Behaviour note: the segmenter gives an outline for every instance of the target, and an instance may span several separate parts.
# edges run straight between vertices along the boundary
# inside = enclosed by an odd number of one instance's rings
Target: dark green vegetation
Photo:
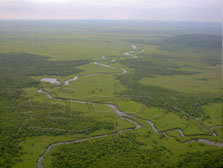
[[[183,168],[193,167],[206,168],[206,167],[217,168],[223,167],[223,150],[221,149],[217,149],[219,150],[213,150],[201,152],[196,152],[192,153],[190,152],[185,154],[181,156],[182,158],[178,162],[177,166]]]
[[[25,168],[36,167],[36,162],[49,144],[75,140],[90,136],[109,134],[109,136],[93,139],[78,143],[54,146],[43,160],[44,167],[135,167],[189,167],[193,168],[222,167],[223,157],[222,149],[197,142],[187,144],[181,143],[192,138],[203,138],[222,143],[222,128],[215,128],[217,137],[205,136],[211,134],[209,127],[222,124],[222,102],[223,90],[221,78],[221,34],[221,29],[218,24],[202,23],[196,23],[125,21],[6,21],[0,21],[0,160],[0,168]],[[162,131],[179,127],[187,134],[195,135],[190,137],[181,137],[177,131],[168,132],[169,137],[155,133],[148,123],[142,123],[142,128],[112,136],[111,133],[128,128],[133,128],[134,125],[117,117],[111,109],[101,104],[84,104],[50,99],[45,95],[37,92],[39,88],[43,88],[56,97],[112,103],[116,104],[123,112],[153,121],[158,129]],[[58,86],[47,83],[41,83],[40,79],[44,77],[56,78],[62,82],[75,76],[80,76],[77,80],[71,82],[69,86]],[[138,55],[137,59],[122,53],[132,50],[133,45],[137,46],[132,55]],[[107,68],[93,64],[94,61],[116,67],[117,69]],[[120,68],[125,68],[128,73],[121,75]]]
[[[55,75],[62,76],[79,73],[82,71],[79,69],[77,69],[74,67],[89,63],[89,60],[69,61],[51,61],[50,62],[49,57],[45,57],[32,54],[24,53],[0,53],[0,77],[2,81],[1,84],[1,88],[3,87],[5,88],[10,87],[23,88],[27,87],[32,86],[39,83],[39,81],[34,81],[27,77],[33,76],[50,75]]]
[[[148,146],[148,144],[140,142],[137,138],[137,133],[126,133],[126,134],[118,136],[107,137],[103,139],[97,140],[87,141],[87,142],[69,145],[63,145],[59,147],[53,152],[51,153],[51,157],[53,157],[52,163],[52,167],[58,168],[73,167],[83,168],[88,167],[108,168],[125,167],[133,168],[137,167],[142,168],[153,168],[158,167],[173,168],[171,167],[180,168],[199,168],[208,168],[206,167],[221,168],[223,165],[223,150],[221,149],[200,152],[189,152],[181,155],[179,159],[175,162],[169,162],[169,157],[174,154],[167,148],[159,144],[155,140],[151,146]],[[149,132],[145,135],[146,139],[150,137],[151,132]],[[166,138],[161,136],[162,140]]]
[[[166,165],[163,161],[167,158],[170,153],[166,148],[161,146],[155,145],[151,148],[145,149],[146,145],[136,140],[136,134],[132,133],[126,133],[128,134],[117,136],[107,137],[100,140],[96,140],[88,141],[85,143],[73,144],[69,146],[65,145],[58,147],[56,151],[52,155],[54,158],[52,167],[57,168],[73,167],[84,168],[89,167],[108,168],[124,167],[133,168],[138,167],[142,168],[157,167],[163,167]]]

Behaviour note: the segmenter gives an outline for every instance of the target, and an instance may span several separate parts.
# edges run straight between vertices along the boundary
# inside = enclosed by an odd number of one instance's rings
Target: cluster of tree
[[[219,149],[215,150],[210,150],[202,152],[198,151],[199,152],[189,152],[185,154],[181,155],[181,157],[178,161],[176,167],[181,168],[218,168],[222,168],[223,166],[223,149]]]
[[[0,167],[3,168],[8,168],[12,166],[15,162],[19,160],[19,156],[21,155],[21,146],[19,146],[20,138],[20,137],[17,132],[18,129],[14,128],[9,128],[5,129],[1,129],[0,132]]]
[[[0,90],[0,141],[0,167],[4,168],[8,168],[12,166],[19,158],[21,154],[21,148],[19,145],[20,140],[21,142],[21,137],[18,131],[21,124],[21,117],[15,118],[17,117],[16,106],[16,100],[18,97],[18,93],[12,91],[14,90],[5,90],[4,91]]]
[[[64,61],[50,61],[48,57],[25,53],[0,53],[0,78],[2,82],[1,82],[0,86],[3,87],[10,87],[8,86],[14,87],[21,88],[38,85],[39,82],[33,80],[33,79],[29,78],[29,76],[48,75],[56,75],[63,76],[77,73],[81,72],[81,70],[76,68],[77,66],[89,63],[90,61],[91,60],[86,60]]]
[[[148,148],[147,145],[136,140],[137,135],[133,133],[127,133],[124,135],[122,134],[118,136],[110,136],[105,138],[94,140],[86,141],[81,143],[77,143],[68,145],[62,145],[57,148],[55,152],[52,153],[52,158],[53,158],[51,167],[58,168],[63,168],[67,167],[80,168],[92,167],[105,168],[115,168],[117,167],[122,168],[126,167],[130,168],[141,167],[145,168],[154,167],[161,167],[165,165],[164,159],[169,152],[166,148],[156,145],[152,147]]]

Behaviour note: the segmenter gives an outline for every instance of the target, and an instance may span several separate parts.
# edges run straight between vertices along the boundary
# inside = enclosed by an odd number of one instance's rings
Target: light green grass
[[[107,57],[114,56],[122,56],[124,51],[128,50],[128,46],[123,46],[121,42],[114,41],[111,36],[108,36],[112,42],[108,44],[103,43],[108,40],[106,36],[95,34],[94,33],[78,34],[78,33],[71,35],[58,36],[55,32],[48,35],[33,33],[33,38],[27,35],[22,39],[13,41],[6,39],[0,47],[0,52],[26,52],[46,56],[48,56],[54,60],[68,60],[91,59],[100,59],[102,55]]]
[[[46,88],[46,90],[50,92],[54,97],[58,97],[71,98],[82,100],[87,100],[92,97],[113,97],[114,95],[114,90],[115,78],[111,75],[96,75],[94,76],[83,76],[78,79],[79,80],[73,81],[70,85],[63,87],[58,87],[51,89]]]
[[[155,78],[144,78],[139,82],[146,85],[150,85],[159,86],[164,88],[171,89],[187,93],[193,93],[204,92],[217,94],[221,94],[222,92],[222,83],[219,76],[221,71],[221,67],[217,66],[210,71],[204,72],[206,73],[201,73],[193,75],[186,75],[166,76],[155,76]]]

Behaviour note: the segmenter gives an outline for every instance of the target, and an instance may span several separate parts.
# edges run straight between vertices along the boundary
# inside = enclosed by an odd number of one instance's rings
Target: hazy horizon
[[[36,19],[41,20],[45,19],[50,20],[135,20],[158,21],[175,21],[198,22],[221,22],[222,16],[222,4],[221,0],[181,0],[183,1],[175,0],[124,0],[120,1],[116,0],[107,1],[103,0],[97,0],[93,1],[87,0],[41,0],[0,0],[0,19],[21,19],[32,20]]]
[[[130,21],[131,22],[149,22],[160,23],[164,22],[169,23],[202,23],[219,24],[223,24],[222,23],[221,21],[192,21],[188,20],[184,21],[180,20],[155,20],[137,19],[104,19],[97,19],[91,18],[93,19],[88,18],[84,19],[85,18],[81,19],[63,18],[0,18],[0,21],[33,21],[112,21],[119,21],[126,22]]]

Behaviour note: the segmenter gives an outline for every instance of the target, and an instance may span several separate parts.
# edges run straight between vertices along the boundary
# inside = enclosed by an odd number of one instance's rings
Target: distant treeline
[[[162,42],[162,45],[171,47],[180,46],[196,48],[213,49],[221,49],[222,47],[222,37],[221,35],[203,34],[181,34],[183,35],[178,35],[167,39]]]

